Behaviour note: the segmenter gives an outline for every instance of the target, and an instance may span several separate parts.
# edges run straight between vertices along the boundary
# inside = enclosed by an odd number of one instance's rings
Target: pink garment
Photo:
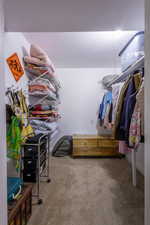
[[[138,101],[135,106],[135,107],[132,117],[130,126],[129,135],[129,146],[135,149],[138,147],[141,139],[141,114],[140,107],[138,103]]]
[[[130,152],[131,152],[132,149],[130,147],[129,149],[125,141],[119,141],[119,152],[122,154],[126,154]]]
[[[142,83],[142,84],[138,93],[136,97],[137,101],[138,104],[140,108],[141,120],[141,135],[145,136],[144,135],[144,79]]]
[[[129,136],[129,146],[135,149],[137,149],[139,145],[141,138],[142,135],[144,135],[144,80],[143,82],[138,93],[136,97],[136,103],[132,117],[130,125]]]

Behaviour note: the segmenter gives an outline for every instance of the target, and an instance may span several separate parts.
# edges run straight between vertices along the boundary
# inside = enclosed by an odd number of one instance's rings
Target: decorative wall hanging
[[[17,54],[18,53],[15,53],[12,55],[6,60],[11,71],[13,75],[13,76],[17,82],[20,78],[21,78],[24,73],[24,71],[22,66],[20,62],[20,60]]]

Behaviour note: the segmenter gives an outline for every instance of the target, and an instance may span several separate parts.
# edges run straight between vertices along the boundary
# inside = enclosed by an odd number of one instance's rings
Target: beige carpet
[[[68,157],[63,158],[51,158],[51,165],[50,172],[52,181],[50,184],[44,183],[41,184],[41,195],[44,201],[42,205],[37,205],[33,207],[33,214],[28,225],[144,225],[144,184],[143,177],[138,173],[138,184],[137,188],[133,187],[131,181],[131,170],[128,162],[124,159],[72,159]]]

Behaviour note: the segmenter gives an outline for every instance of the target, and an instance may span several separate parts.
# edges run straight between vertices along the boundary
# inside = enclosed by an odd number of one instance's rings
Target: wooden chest
[[[90,135],[74,135],[73,138],[73,151],[72,155],[73,157],[78,156],[87,156],[95,157],[104,156],[102,157],[111,156],[120,156],[120,155],[118,151],[118,141],[113,139],[113,137],[104,136]]]
[[[22,191],[20,199],[16,200],[13,201],[8,204],[8,225],[26,225],[32,213],[32,185],[27,185],[25,186],[24,186]]]

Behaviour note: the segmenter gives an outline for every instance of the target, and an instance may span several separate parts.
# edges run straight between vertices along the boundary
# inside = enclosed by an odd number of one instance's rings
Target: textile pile
[[[54,66],[48,56],[42,49],[37,46],[32,44],[30,50],[30,56],[25,56],[24,59],[25,66],[25,70],[29,72],[29,85],[28,89],[29,93],[29,100],[30,104],[29,108],[30,110],[30,114],[31,124],[36,134],[41,133],[51,133],[55,132],[58,128],[57,122],[60,117],[60,115],[58,111],[58,104],[60,104],[59,95],[60,84],[56,77],[55,70]]]

